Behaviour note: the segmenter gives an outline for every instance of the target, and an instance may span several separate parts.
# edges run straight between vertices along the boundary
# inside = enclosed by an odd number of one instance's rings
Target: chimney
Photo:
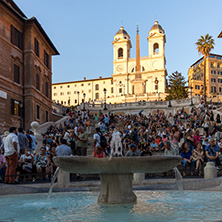
[[[86,77],[84,77],[84,80],[86,80]]]
[[[102,76],[99,76],[99,79],[102,79]]]

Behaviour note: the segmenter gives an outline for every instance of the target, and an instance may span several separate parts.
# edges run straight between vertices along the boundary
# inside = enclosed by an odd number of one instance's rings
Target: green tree
[[[165,100],[169,100],[169,95],[171,98],[171,100],[182,99],[183,99],[188,97],[188,93],[186,87],[185,89],[185,85],[186,83],[185,78],[182,74],[177,71],[173,73],[169,76],[169,78],[168,85],[166,91],[168,94],[165,99]],[[170,89],[169,90],[169,85],[172,88]]]
[[[202,54],[204,57],[204,70],[203,81],[204,91],[203,89],[204,99],[206,103],[206,58],[210,55],[210,51],[214,48],[215,43],[213,37],[208,34],[204,35],[206,36],[201,36],[200,39],[198,39],[196,43],[195,43],[197,47],[198,53]]]

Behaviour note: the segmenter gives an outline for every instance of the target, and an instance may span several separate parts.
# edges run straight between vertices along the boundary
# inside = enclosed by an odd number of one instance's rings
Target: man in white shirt
[[[100,144],[101,136],[100,138],[101,133],[100,129],[98,126],[95,130],[95,133],[93,137],[94,141],[94,147],[101,146]]]
[[[5,138],[4,143],[4,148],[5,152],[4,155],[6,159],[7,165],[5,177],[5,183],[11,184],[15,184],[18,183],[15,179],[16,170],[18,162],[18,141],[17,130],[15,127],[11,127],[9,130],[9,135]]]

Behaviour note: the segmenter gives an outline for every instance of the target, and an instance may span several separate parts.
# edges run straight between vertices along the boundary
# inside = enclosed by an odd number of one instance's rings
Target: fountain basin
[[[101,174],[101,173],[110,174],[114,174],[137,173],[156,173],[165,172],[170,170],[179,165],[181,161],[181,156],[162,156],[140,157],[122,157],[118,158],[114,157],[110,159],[108,158],[97,158],[77,156],[66,156],[62,157],[54,157],[55,164],[65,171],[75,173],[92,173],[92,174],[96,173]]]
[[[101,189],[100,194],[98,198],[98,203],[109,204],[119,204],[132,203],[136,202],[137,198],[133,191],[132,186],[133,173],[154,173],[165,172],[170,170],[177,166],[181,161],[181,156],[163,156],[141,157],[124,157],[116,158],[114,157],[110,159],[108,158],[94,158],[90,157],[68,156],[63,157],[54,157],[54,161],[57,166],[61,169],[68,172],[75,173],[84,173],[91,174],[97,173],[100,175],[101,183]]]

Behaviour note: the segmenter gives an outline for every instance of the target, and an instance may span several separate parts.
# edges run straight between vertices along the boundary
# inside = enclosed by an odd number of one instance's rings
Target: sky
[[[220,0],[151,0],[138,0],[134,1],[124,0],[65,0],[14,0],[27,17],[36,17],[61,55],[53,56],[52,65],[52,70],[53,74],[52,79],[53,83],[80,80],[84,78],[91,79],[101,77],[110,77],[113,72],[113,49],[112,42],[114,36],[122,24],[130,36],[132,44],[131,55],[132,58],[136,56],[136,25],[139,24],[140,36],[140,56],[148,56],[148,47],[147,36],[156,18],[165,31],[167,41],[165,46],[166,66],[168,75],[176,71],[180,72],[187,78],[187,74],[189,67],[201,57],[196,50],[195,42],[203,35],[210,34],[215,39],[215,47],[212,53],[218,54],[222,54],[222,39],[216,38],[222,30],[222,21],[221,17],[222,1]]]

